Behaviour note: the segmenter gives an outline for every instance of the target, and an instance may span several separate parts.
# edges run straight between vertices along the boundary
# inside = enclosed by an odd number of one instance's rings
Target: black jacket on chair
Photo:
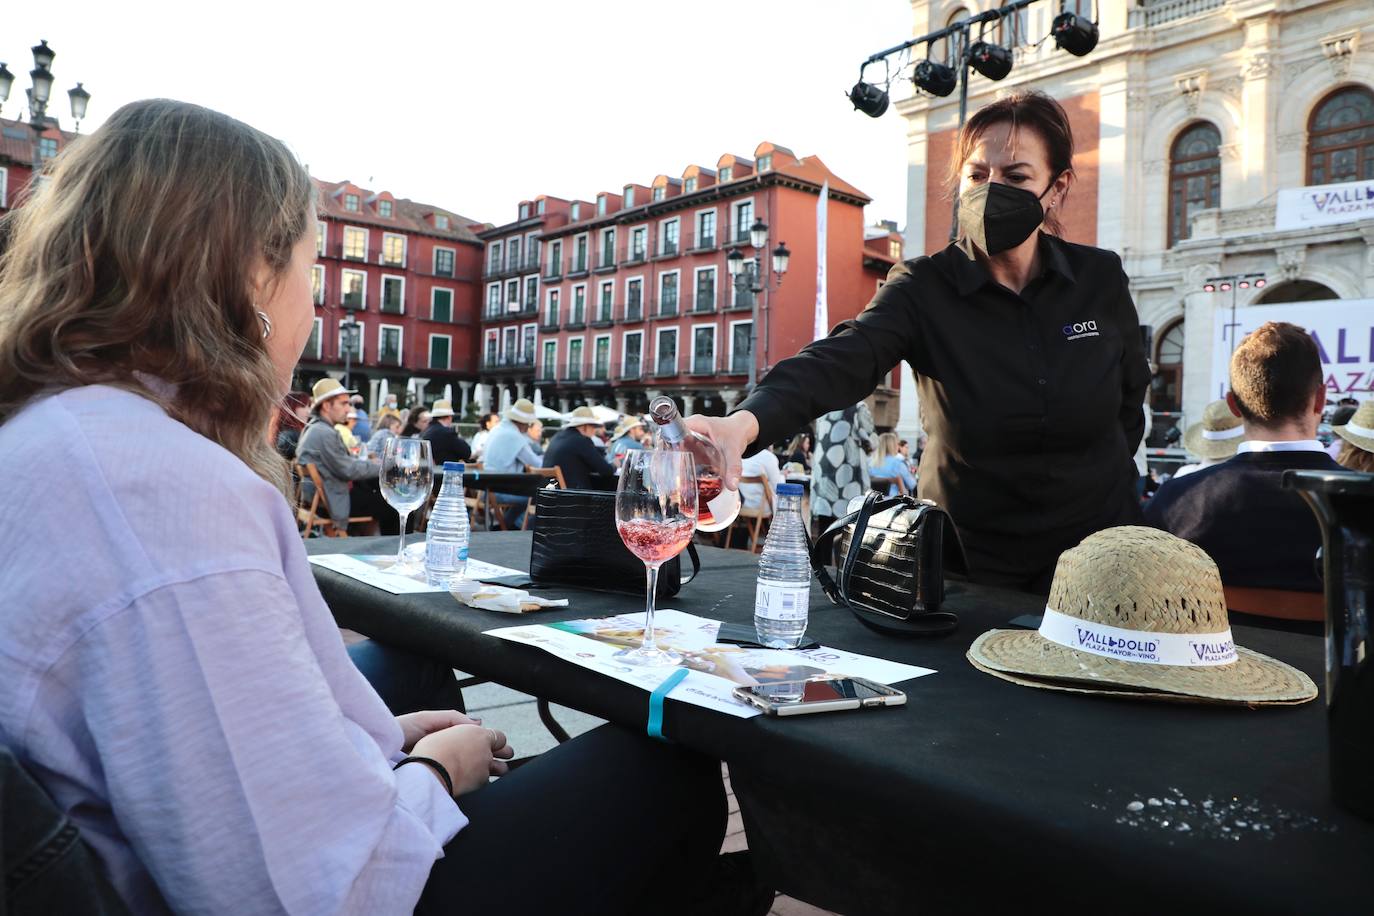
[[[582,434],[577,427],[565,427],[554,436],[545,452],[544,461],[546,467],[560,467],[567,487],[571,489],[591,489],[591,475],[612,473],[613,466],[590,438]]]
[[[1295,491],[1281,489],[1282,471],[1289,469],[1336,470],[1341,468],[1326,453],[1309,451],[1275,451],[1271,452],[1241,452],[1226,461],[1163,484],[1145,508],[1145,522],[1193,542],[1206,551],[1218,565],[1224,585],[1317,592],[1323,590],[1315,568],[1315,556],[1322,540],[1316,517]]]

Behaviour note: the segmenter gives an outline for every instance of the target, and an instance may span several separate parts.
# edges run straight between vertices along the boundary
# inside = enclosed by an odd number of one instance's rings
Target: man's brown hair
[[[1316,344],[1305,330],[1291,323],[1270,321],[1244,337],[1230,359],[1230,385],[1242,417],[1249,422],[1270,426],[1302,417],[1310,411],[1316,393],[1323,385],[1321,363]]]

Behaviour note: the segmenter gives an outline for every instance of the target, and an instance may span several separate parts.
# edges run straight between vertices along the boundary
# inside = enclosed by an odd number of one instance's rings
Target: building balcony
[[[454,278],[455,274],[453,267],[448,267],[442,268],[436,267],[430,275],[437,278]]]
[[[485,372],[523,374],[532,371],[534,367],[534,355],[530,354],[506,354],[498,356],[486,355],[482,360],[480,368]]]
[[[567,323],[563,326],[565,330],[574,331],[584,330],[586,326],[585,316],[578,314],[569,319]]]
[[[541,319],[538,326],[539,333],[544,334],[550,334],[555,333],[560,329],[560,324],[557,314]]]
[[[583,364],[575,362],[570,362],[563,365],[559,378],[560,381],[573,382],[580,382],[585,374]]]
[[[671,360],[660,360],[655,363],[654,368],[653,375],[660,378],[677,376],[679,374],[675,358]]]
[[[570,264],[567,276],[570,280],[587,276],[589,272],[588,264],[584,259]]]
[[[562,268],[560,263],[551,263],[546,266],[543,276],[544,281],[556,281],[562,277]]]
[[[644,368],[641,361],[637,360],[631,361],[627,360],[617,373],[616,377],[618,381],[627,382],[642,380]]]
[[[519,318],[528,318],[535,317],[538,312],[537,302],[527,301],[519,310],[515,316]]]
[[[642,249],[628,251],[622,261],[622,265],[627,266],[645,263],[647,259],[647,255],[646,251]]]
[[[659,319],[671,318],[675,318],[679,316],[679,309],[677,299],[660,301],[655,317]]]
[[[611,376],[609,365],[608,363],[597,363],[592,366],[591,374],[583,381],[590,385],[605,385],[609,384]]]
[[[546,363],[539,366],[535,376],[536,383],[552,383],[557,381],[556,365]]]
[[[405,303],[398,297],[384,297],[381,302],[380,311],[386,314],[404,314],[405,310]]]
[[[642,302],[629,302],[622,309],[619,316],[619,320],[624,323],[638,322],[643,321],[644,315],[644,310]]]
[[[613,322],[613,314],[611,306],[607,305],[596,312],[593,316],[590,323],[593,328],[604,328],[612,326]]]
[[[716,236],[714,234],[702,236],[698,238],[690,250],[694,252],[705,252],[714,251],[717,246]]]
[[[408,259],[405,254],[398,256],[389,256],[380,251],[377,256],[377,263],[382,266],[404,270],[407,265]]]
[[[735,295],[726,306],[725,311],[730,312],[735,312],[752,311],[754,304],[754,299],[752,295],[744,296]]]
[[[598,262],[594,269],[594,273],[601,274],[613,272],[619,267],[618,266],[613,256],[603,256]]]
[[[378,354],[378,364],[384,366],[402,366],[402,354],[398,348],[390,347],[383,347]]]
[[[696,377],[715,375],[716,371],[715,359],[711,358],[693,358],[689,374]]]
[[[347,261],[353,261],[362,263],[366,263],[368,259],[366,250],[361,251],[355,250],[341,250],[339,257]]]
[[[347,310],[366,311],[366,304],[361,294],[346,294],[340,298],[340,307]]]
[[[660,260],[677,257],[680,253],[679,246],[676,242],[664,242],[661,246],[659,251],[655,259]]]
[[[525,265],[523,271],[524,273],[536,272],[541,268],[541,261],[539,255],[534,255],[526,258]]]
[[[690,310],[690,314],[714,314],[716,310],[714,299],[708,300],[697,299]]]
[[[722,368],[722,374],[738,376],[743,375],[748,375],[751,361],[748,355],[737,355],[731,359],[727,365]]]
[[[1226,5],[1226,0],[1146,0],[1146,2],[1129,10],[1128,17],[1128,28],[1149,28],[1200,15],[1217,10]]]
[[[496,279],[501,276],[501,269],[499,265],[493,265],[489,264],[483,267],[482,280],[487,281]]]

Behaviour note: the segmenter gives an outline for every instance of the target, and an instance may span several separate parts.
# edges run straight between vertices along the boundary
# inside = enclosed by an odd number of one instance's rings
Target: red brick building
[[[363,188],[350,182],[315,181],[318,189],[317,263],[314,269],[315,327],[298,366],[296,388],[303,390],[326,374],[342,378],[345,363],[340,324],[348,319],[350,309],[361,330],[351,358],[351,384],[363,392],[370,407],[377,403],[376,390],[383,378],[404,403],[407,389],[427,403],[440,396],[445,385],[452,385],[456,401],[461,387],[477,379],[477,322],[482,243],[474,233],[475,222],[446,209]]]
[[[543,228],[535,223],[541,198],[520,205],[535,208],[525,220],[486,234],[488,268],[509,273],[490,277],[483,320],[483,352],[506,372],[483,371],[483,380],[520,391],[531,381],[549,404],[564,410],[586,401],[613,404],[622,411],[641,410],[658,392],[680,397],[688,411],[723,413],[743,397],[753,359],[758,377],[813,339],[817,268],[817,202],[824,182],[829,182],[827,252],[829,324],[854,316],[868,301],[900,253],[900,237],[888,232],[867,244],[862,213],[870,198],[829,170],[817,156],[799,158],[783,147],[763,142],[751,159],[726,153],[711,169],[692,164],[678,177],[659,175],[648,185],[634,184],[596,194],[593,200],[556,201],[544,197]],[[727,271],[727,255],[737,249],[774,281],[758,302],[757,354],[750,352],[755,301],[749,287],[735,288]],[[512,285],[509,260],[500,261],[496,246],[521,233],[522,278]],[[782,278],[770,273],[770,252],[781,243],[790,251],[790,264]],[[769,226],[767,244],[757,251],[750,245],[750,228],[758,218]],[[528,271],[531,245],[536,245],[543,271],[537,283]],[[531,288],[537,292],[537,313],[529,310]],[[509,286],[519,297],[512,312]]]
[[[36,135],[28,121],[0,119],[0,215],[20,204],[26,192],[36,157],[46,163],[80,135],[73,132],[61,130],[54,119],[48,117],[46,129]]]

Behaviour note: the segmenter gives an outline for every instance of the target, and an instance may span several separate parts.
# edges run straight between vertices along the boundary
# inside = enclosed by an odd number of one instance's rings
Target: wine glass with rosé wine
[[[616,503],[616,525],[623,543],[646,564],[647,595],[643,644],[639,647],[621,650],[614,656],[623,663],[644,666],[672,666],[680,663],[681,655],[658,648],[653,627],[658,574],[661,565],[681,552],[692,539],[698,515],[698,489],[694,459],[689,452],[657,449],[646,449],[627,452],[617,488]]]

